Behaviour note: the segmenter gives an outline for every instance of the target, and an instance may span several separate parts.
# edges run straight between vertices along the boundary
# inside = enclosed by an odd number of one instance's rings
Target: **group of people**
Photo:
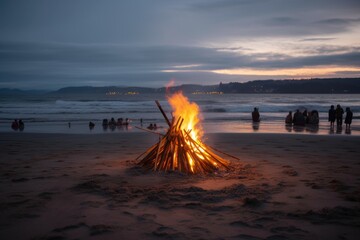
[[[295,115],[292,115],[292,111],[289,111],[289,112],[285,119],[285,124],[289,125],[294,124],[294,126],[305,126],[306,124],[317,125],[319,124],[319,114],[317,110],[313,110],[309,112],[306,110],[305,109],[302,113],[298,108],[294,114]]]
[[[106,129],[109,127],[111,129],[115,129],[117,127],[121,127],[125,126],[127,127],[130,123],[130,121],[127,117],[125,120],[122,118],[118,118],[117,121],[113,118],[111,118],[110,121],[107,119],[103,119],[102,124],[103,128]],[[89,124],[89,129],[91,130],[95,127],[95,123],[94,123],[90,121]]]
[[[319,114],[317,110],[313,110],[308,112],[306,109],[302,112],[298,109],[297,109],[293,116],[292,111],[289,112],[285,119],[285,124],[288,125],[301,126],[305,126],[306,124],[317,125],[319,124]],[[338,127],[343,125],[343,117],[344,111],[342,107],[338,104],[336,108],[332,104],[328,113],[328,120],[330,123],[330,127],[334,127],[335,120]],[[345,120],[346,128],[350,128],[352,122],[353,114],[349,107],[346,107],[346,113]],[[256,123],[260,122],[260,116],[259,109],[255,107],[252,113],[252,122]]]
[[[103,119],[102,124],[104,126],[110,126],[108,127],[117,126],[125,126],[129,125],[130,121],[127,117],[124,122],[123,118],[118,118],[116,122],[114,118],[111,118],[109,122],[108,119]]]
[[[23,121],[21,119],[19,120],[15,119],[12,123],[11,128],[16,131],[18,130],[23,131],[25,126]]]
[[[328,112],[328,121],[330,122],[330,126],[333,127],[336,119],[337,126],[340,127],[342,126],[343,122],[343,117],[344,111],[342,107],[338,104],[335,110],[334,104],[333,106],[332,104]],[[353,114],[349,107],[346,107],[346,113],[345,120],[346,128],[350,128],[350,126],[352,122]]]
[[[147,128],[147,129],[152,130],[156,130],[157,128],[157,124],[156,123],[152,124],[154,123],[150,123],[148,127]]]

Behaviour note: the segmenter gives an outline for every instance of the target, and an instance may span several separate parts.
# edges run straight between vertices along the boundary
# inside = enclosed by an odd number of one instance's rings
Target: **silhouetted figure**
[[[112,126],[116,126],[116,122],[114,118],[111,118],[110,123],[109,121],[109,126],[112,127]]]
[[[308,119],[308,123],[314,125],[318,125],[319,123],[319,115],[317,110],[314,110],[310,112],[309,115]]]
[[[109,125],[108,124],[108,119],[103,119],[102,124],[104,132],[105,131],[107,131]]]
[[[342,126],[343,116],[344,112],[342,107],[341,109],[341,107],[338,103],[336,110],[335,109],[336,113],[336,116],[337,126]]]
[[[89,124],[89,129],[92,130],[95,126],[95,124],[94,123],[90,121]]]
[[[147,128],[151,130],[155,129],[154,128],[153,124],[151,123]]]
[[[285,119],[285,123],[288,125],[291,125],[293,122],[292,111],[289,111],[289,113],[286,117]]]
[[[68,128],[71,128],[71,122],[68,122]]]
[[[125,125],[129,125],[130,121],[127,117],[125,120],[125,124],[124,122]]]
[[[22,131],[23,131],[25,126],[23,121],[20,119],[18,123],[19,127],[19,130]]]
[[[158,124],[154,123],[153,128],[155,131],[157,129],[157,125]]]
[[[255,122],[259,122],[260,120],[260,115],[258,110],[259,109],[255,107],[253,112],[252,113],[252,121]]]
[[[303,114],[299,111],[299,110],[298,108],[294,115],[293,120],[293,124],[297,126],[305,126],[305,118]]]
[[[350,126],[352,122],[353,114],[349,107],[347,107],[346,110],[346,114],[345,119],[346,129],[350,129]]]
[[[140,121],[140,125],[143,126],[143,119],[141,117]]]
[[[304,119],[306,124],[307,123],[309,122],[308,113],[306,109],[305,109],[303,113]]]
[[[15,119],[12,123],[11,128],[16,131],[19,129],[19,124],[17,119]]]
[[[331,106],[328,112],[328,120],[330,123],[330,127],[334,127],[334,123],[336,118],[336,112],[334,106],[335,105],[331,105]]]
[[[108,124],[108,125],[110,129],[110,130],[114,131],[116,128],[116,122],[114,118],[111,118],[111,119]]]
[[[117,121],[117,126],[122,126],[123,124],[123,118],[118,118]]]

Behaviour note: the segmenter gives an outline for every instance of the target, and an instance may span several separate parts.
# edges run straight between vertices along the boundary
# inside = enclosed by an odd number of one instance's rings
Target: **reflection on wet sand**
[[[260,127],[260,122],[253,122],[252,125],[252,127],[254,131],[258,131]]]

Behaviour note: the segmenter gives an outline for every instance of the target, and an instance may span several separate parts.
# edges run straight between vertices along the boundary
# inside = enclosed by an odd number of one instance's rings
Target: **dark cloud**
[[[272,68],[290,68],[311,67],[331,65],[347,66],[360,67],[360,52],[349,52],[351,53],[338,54],[317,56],[299,57],[290,57],[286,59],[274,61],[267,62],[265,61],[261,63],[260,62],[256,63],[257,67]]]
[[[142,45],[197,45],[205,41],[219,41],[236,38],[276,36],[307,36],[334,33],[347,31],[349,26],[358,25],[358,14],[360,10],[360,1],[356,0],[319,0],[315,1],[305,0],[301,1],[287,0],[269,0],[265,1],[257,0],[200,0],[170,1],[158,0],[154,1],[140,0],[126,0],[122,1],[110,0],[104,1],[86,0],[70,1],[72,0],[54,1],[36,0],[32,1],[22,0],[15,1],[9,0],[1,0],[0,5],[0,40],[7,41],[15,40],[78,43],[108,43]]]
[[[315,45],[317,46],[313,46],[306,48],[301,48],[302,53],[309,55],[321,55],[319,56],[326,55],[334,55],[348,53],[356,52],[360,52],[360,46],[346,46],[328,45]]]
[[[240,76],[219,75],[211,73],[212,70],[237,68],[274,69],[288,68],[311,67],[327,65],[352,66],[360,66],[360,51],[340,54],[331,54],[302,57],[292,57],[288,55],[269,53],[246,55],[232,52],[220,51],[214,48],[167,46],[143,47],[88,45],[53,44],[23,43],[9,43],[1,42],[0,47],[0,87],[8,86],[12,82],[14,86],[18,84],[23,85],[37,85],[43,88],[51,88],[56,86],[77,85],[132,85],[163,86],[172,78],[176,78],[181,83],[189,83],[194,82],[206,84],[238,78]],[[175,72],[163,72],[163,70],[172,70]],[[261,58],[267,60],[257,60]]]
[[[271,19],[267,21],[266,20],[266,24],[271,25],[282,26],[291,25],[295,25],[300,23],[300,20],[295,18],[289,17],[275,17]]]
[[[353,27],[358,26],[360,25],[360,18],[330,18],[326,19],[323,19],[312,23],[313,28],[324,33],[331,33],[346,32],[349,28]]]
[[[299,41],[306,42],[321,41],[329,41],[334,40],[337,38],[329,37],[319,37],[315,38],[307,38],[299,40]]]
[[[360,1],[352,0],[339,1],[335,0],[320,0],[314,1],[306,0],[302,1],[282,0],[254,1],[238,1],[232,0],[222,1],[219,0],[215,1],[204,1],[193,4],[193,10],[205,18],[210,18],[211,26],[205,26],[204,29],[216,31],[225,35],[235,37],[252,36],[256,37],[261,36],[306,36],[346,32],[350,26],[358,25],[358,14],[360,10]]]
[[[360,22],[360,18],[328,18],[330,19],[326,19],[318,21],[316,23],[325,25],[329,25],[333,26],[335,25],[346,26],[351,24],[358,23]]]

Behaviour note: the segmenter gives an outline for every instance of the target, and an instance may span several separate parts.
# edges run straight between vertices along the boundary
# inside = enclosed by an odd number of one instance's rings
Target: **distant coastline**
[[[321,79],[304,79],[296,80],[292,79],[278,80],[257,80],[245,82],[240,82],[220,83],[216,85],[206,85],[186,84],[167,88],[165,87],[158,88],[142,87],[114,86],[94,87],[90,86],[66,87],[55,91],[37,90],[27,90],[4,88],[0,88],[0,95],[5,96],[30,95],[56,95],[79,94],[124,95],[132,95],[158,93],[175,92],[180,90],[185,93],[196,94],[227,94],[246,93],[277,94],[281,93],[288,94],[355,94],[360,93],[360,78],[323,78]]]

